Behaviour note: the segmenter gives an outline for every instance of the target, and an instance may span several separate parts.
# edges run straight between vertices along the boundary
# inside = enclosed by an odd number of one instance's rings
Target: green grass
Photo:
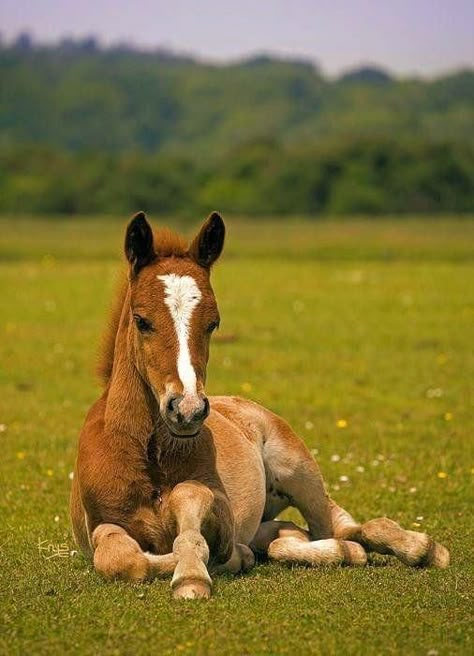
[[[472,331],[474,307],[472,247],[474,222],[457,220],[318,223],[229,222],[228,250],[213,274],[222,317],[221,339],[212,346],[208,393],[246,394],[285,416],[317,455],[332,495],[359,519],[387,515],[409,528],[417,524],[451,549],[453,563],[447,571],[412,570],[391,559],[378,557],[366,568],[289,569],[278,565],[261,565],[241,578],[218,577],[210,602],[173,603],[166,580],[146,585],[104,584],[80,555],[68,555],[74,548],[69,527],[68,498],[77,437],[85,412],[99,391],[93,373],[96,350],[118,267],[123,225],[106,219],[59,221],[7,218],[0,221],[0,270],[2,279],[0,398],[1,445],[0,476],[1,611],[0,652],[11,654],[214,654],[469,654],[474,650],[469,598],[473,586],[472,567]],[[46,559],[37,542],[67,545],[67,556]],[[347,428],[336,427],[339,419],[347,420]]]

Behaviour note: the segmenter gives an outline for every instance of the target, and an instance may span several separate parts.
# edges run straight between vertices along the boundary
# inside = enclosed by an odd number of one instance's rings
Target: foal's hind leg
[[[350,541],[334,539],[333,532],[330,501],[318,466],[304,444],[283,419],[267,411],[265,415],[265,437],[263,455],[269,489],[263,522],[253,542],[255,548],[258,553],[258,544],[264,545],[269,557],[275,560],[313,565],[332,563],[360,565],[366,563],[366,553],[360,545]],[[272,522],[275,516],[287,505],[295,506],[301,513],[308,524],[308,531],[304,531],[291,523]]]
[[[355,541],[362,545],[365,549],[382,554],[395,555],[405,564],[410,566],[435,567],[444,568],[448,566],[450,558],[448,550],[442,545],[433,541],[427,534],[403,529],[394,521],[384,517],[371,520],[360,525],[343,509],[331,501],[331,512],[335,536],[342,539]]]
[[[289,563],[294,563],[313,566],[329,564],[364,565],[367,560],[365,551],[360,545],[353,542],[331,538],[311,541],[309,532],[299,527],[292,522],[278,521],[270,521],[262,523],[250,546],[255,553],[268,556],[271,560]]]
[[[278,494],[287,497],[288,504],[298,508],[308,524],[310,538],[314,540],[333,537],[340,540],[355,542],[370,551],[394,555],[407,565],[446,567],[449,563],[449,553],[445,547],[435,542],[426,534],[402,529],[396,522],[386,518],[375,519],[360,525],[349,514],[334,503],[327,495],[318,466],[305,446],[283,419],[269,412],[266,416],[266,439],[264,449],[264,458],[269,480]],[[264,519],[273,519],[275,515],[267,514]]]
[[[141,581],[153,578],[157,576],[173,573],[177,561],[174,554],[158,555],[143,552],[138,543],[120,526],[113,524],[101,524],[94,531],[92,535],[92,545],[94,549],[94,566],[97,572],[108,579],[120,579],[130,581]]]
[[[263,520],[272,520],[284,507],[293,506],[300,511],[308,524],[310,538],[314,540],[331,538],[333,534],[330,501],[318,466],[305,445],[284,420],[266,410],[265,435],[263,455],[269,491]],[[287,501],[279,506],[271,502],[274,496]]]

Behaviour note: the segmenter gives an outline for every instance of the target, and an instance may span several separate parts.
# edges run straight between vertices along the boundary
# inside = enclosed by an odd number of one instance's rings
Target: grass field
[[[474,291],[473,278],[474,222],[468,220],[290,223],[229,221],[227,253],[213,273],[222,319],[220,338],[212,348],[208,392],[249,395],[286,417],[317,455],[332,495],[359,519],[386,515],[434,536],[451,549],[452,566],[446,571],[412,570],[389,558],[376,557],[367,568],[290,569],[275,565],[261,565],[241,578],[218,577],[210,602],[173,603],[166,580],[146,585],[104,584],[74,548],[68,520],[68,496],[78,433],[85,413],[99,389],[93,373],[96,350],[120,261],[123,223],[104,219],[52,221],[8,218],[0,220],[1,321],[0,418],[1,607],[0,650],[2,654],[414,654],[473,654],[472,605],[472,480],[473,470],[472,409]]]

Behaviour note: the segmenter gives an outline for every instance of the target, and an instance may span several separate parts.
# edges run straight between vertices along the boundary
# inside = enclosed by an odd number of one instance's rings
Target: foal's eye
[[[210,334],[216,329],[219,327],[219,320],[217,320],[210,323],[207,328],[207,332]]]
[[[140,332],[145,333],[152,332],[153,330],[153,324],[147,319],[137,314],[134,314],[133,316],[137,327]]]

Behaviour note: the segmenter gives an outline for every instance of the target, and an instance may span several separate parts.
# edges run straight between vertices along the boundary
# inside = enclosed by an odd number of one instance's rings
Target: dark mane
[[[122,310],[128,287],[128,278],[125,272],[122,272],[117,283],[117,289],[112,303],[108,321],[102,338],[97,367],[97,373],[102,384],[106,386],[110,379],[112,372],[114,357],[116,336],[119,327]],[[163,228],[154,231],[154,248],[157,256],[162,258],[167,257],[186,257],[188,252],[188,245],[186,240],[181,236],[167,228]]]

